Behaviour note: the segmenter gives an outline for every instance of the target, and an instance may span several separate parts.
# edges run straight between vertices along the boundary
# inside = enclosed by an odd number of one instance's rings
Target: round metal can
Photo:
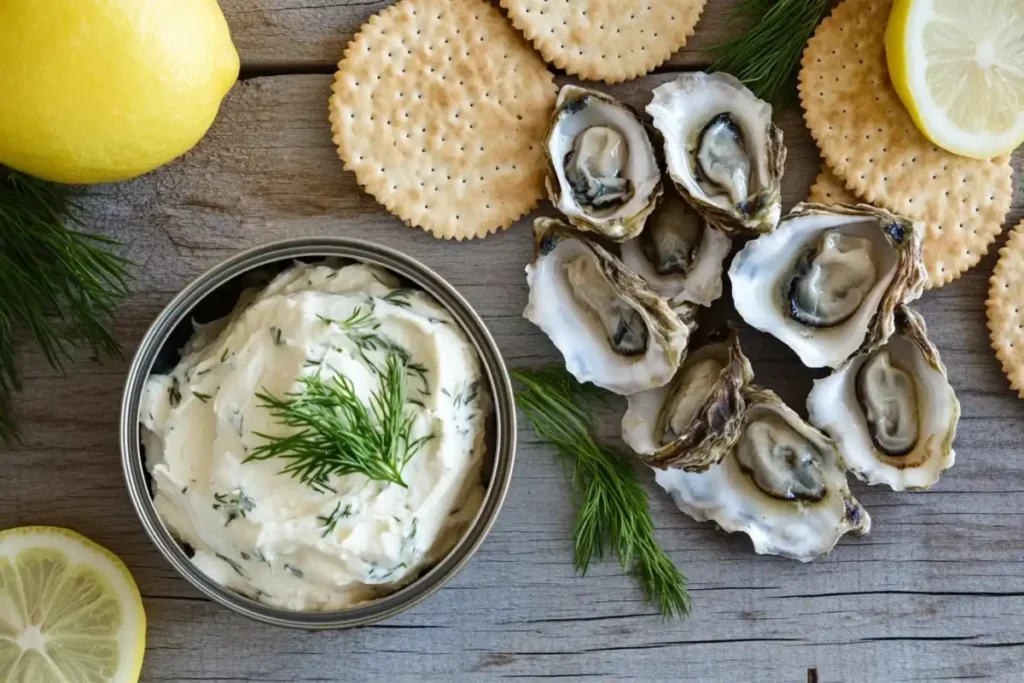
[[[417,261],[394,250],[362,240],[342,238],[317,237],[292,239],[256,247],[226,260],[193,281],[167,305],[147,331],[130,366],[123,395],[120,422],[121,459],[129,494],[146,532],[161,553],[181,575],[207,597],[243,615],[269,624],[306,629],[345,628],[370,624],[394,615],[426,599],[456,575],[479,547],[498,516],[511,480],[516,448],[516,413],[511,383],[500,352],[482,320],[463,297],[439,275]],[[152,498],[140,440],[139,407],[144,386],[151,373],[168,371],[177,363],[179,352],[192,335],[193,321],[206,322],[228,315],[243,291],[267,281],[296,262],[363,263],[383,267],[411,285],[433,296],[457,321],[477,351],[494,407],[487,429],[488,461],[483,468],[487,489],[481,508],[465,533],[447,555],[410,584],[389,595],[349,609],[330,612],[296,612],[268,606],[219,585],[194,566],[187,553],[158,516]]]

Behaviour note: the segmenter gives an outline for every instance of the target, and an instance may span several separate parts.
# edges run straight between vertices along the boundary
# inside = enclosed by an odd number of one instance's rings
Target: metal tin
[[[316,237],[287,240],[253,248],[223,262],[193,281],[167,305],[144,336],[130,368],[123,396],[120,425],[120,441],[123,470],[131,499],[149,537],[172,566],[187,580],[209,598],[245,616],[270,624],[307,629],[343,628],[370,624],[394,615],[420,602],[443,586],[467,563],[493,525],[506,495],[513,467],[516,441],[516,416],[510,380],[497,346],[480,318],[460,294],[440,276],[410,257],[380,245],[353,239]],[[388,596],[355,608],[331,612],[296,612],[267,606],[219,585],[198,570],[158,516],[153,503],[140,445],[138,412],[144,384],[153,371],[169,370],[177,359],[179,350],[191,335],[193,318],[205,321],[226,315],[235,305],[241,290],[258,282],[260,272],[269,280],[269,270],[282,271],[295,261],[317,261],[327,259],[338,259],[381,266],[435,297],[453,315],[475,347],[481,360],[483,375],[490,388],[494,409],[488,432],[490,467],[484,502],[470,527],[451,551],[413,583]]]

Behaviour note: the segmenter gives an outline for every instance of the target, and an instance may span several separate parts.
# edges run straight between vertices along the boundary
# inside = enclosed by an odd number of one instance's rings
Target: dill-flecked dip
[[[148,378],[139,414],[156,510],[173,533],[193,550],[192,562],[214,581],[267,604],[296,611],[338,610],[378,598],[412,581],[456,543],[480,507],[484,492],[481,473],[490,400],[483,388],[478,354],[450,314],[425,292],[405,288],[385,270],[360,264],[337,268],[299,264],[282,273],[258,294],[245,296],[229,317],[198,328],[172,373]]]

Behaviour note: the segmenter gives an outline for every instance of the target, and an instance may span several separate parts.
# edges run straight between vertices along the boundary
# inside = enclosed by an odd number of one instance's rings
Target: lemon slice
[[[889,73],[895,89],[919,129],[936,145],[956,154],[985,160],[1010,152],[1024,141],[1024,4],[1019,0],[895,0],[886,32],[886,48]]]
[[[122,683],[138,681],[144,652],[146,620],[139,592],[125,565],[109,551],[69,530],[50,527],[25,527],[0,532],[0,681],[11,683]]]

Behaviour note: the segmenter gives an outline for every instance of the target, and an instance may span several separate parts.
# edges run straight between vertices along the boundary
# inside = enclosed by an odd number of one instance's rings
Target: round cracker
[[[479,238],[509,225],[536,206],[545,193],[546,163],[542,146],[557,94],[552,74],[530,45],[508,24],[499,10],[483,0],[404,0],[371,17],[348,46],[336,72],[330,100],[330,116],[334,141],[346,168],[354,172],[359,183],[393,214],[442,238]]]
[[[986,307],[991,344],[1013,389],[1017,390],[1020,397],[1024,399],[1024,220],[1011,231],[1007,244],[1000,251],[1000,256],[990,281],[990,288]]]
[[[923,221],[924,226],[923,239],[923,258],[928,277],[926,289],[937,288],[957,278],[976,263],[977,259],[971,260],[964,258],[966,251],[973,251],[979,255],[987,250],[987,243],[981,245],[980,249],[969,241],[975,233],[963,230],[943,231],[940,225],[931,221]],[[825,204],[857,204],[864,201],[848,190],[843,183],[826,165],[812,186],[809,197],[810,201]]]
[[[849,204],[854,205],[860,203],[860,199],[846,189],[844,185],[827,166],[823,166],[814,183],[811,187],[808,199],[812,202],[826,205],[837,204]]]
[[[1012,191],[1012,172],[1007,155],[990,161],[959,157],[934,146],[916,128],[890,83],[883,40],[892,0],[845,0],[819,27],[804,52],[799,81],[800,96],[808,126],[827,163],[851,191],[868,202],[932,226],[924,242],[932,242],[931,286],[954,280],[980,260],[999,233],[1010,206]]]
[[[506,9],[514,26],[530,39],[546,60],[558,68],[584,79],[616,83],[649,73],[682,47],[693,34],[706,0],[501,0],[500,4]]]

